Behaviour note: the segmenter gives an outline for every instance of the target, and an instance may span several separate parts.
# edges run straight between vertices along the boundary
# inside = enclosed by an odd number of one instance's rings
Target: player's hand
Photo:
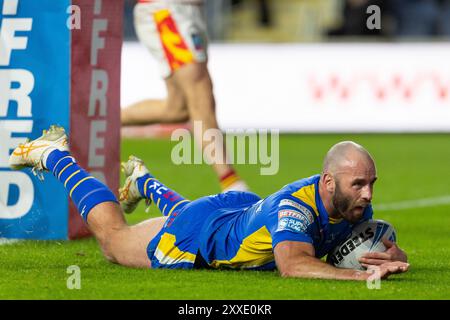
[[[383,243],[387,248],[385,252],[373,252],[362,255],[359,261],[364,267],[371,265],[381,265],[385,263],[398,261],[407,263],[407,257],[406,253],[402,250],[393,242],[392,242],[387,239],[382,239]]]
[[[409,264],[404,262],[396,261],[394,262],[389,262],[382,264],[378,266],[372,266],[368,269],[367,273],[371,274],[368,279],[373,279],[377,277],[381,279],[387,279],[390,275],[395,274],[407,272],[409,268]]]

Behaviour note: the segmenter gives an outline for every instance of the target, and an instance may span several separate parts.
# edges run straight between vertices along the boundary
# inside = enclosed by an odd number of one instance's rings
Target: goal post
[[[26,239],[72,239],[89,235],[87,229],[63,187],[51,174],[46,174],[43,182],[38,180],[29,170],[13,171],[8,168],[8,158],[14,147],[27,138],[35,139],[52,124],[62,125],[69,134],[71,151],[79,163],[93,175],[107,184],[116,194],[119,186],[120,152],[120,75],[122,32],[123,0],[0,0],[0,199],[0,237]]]

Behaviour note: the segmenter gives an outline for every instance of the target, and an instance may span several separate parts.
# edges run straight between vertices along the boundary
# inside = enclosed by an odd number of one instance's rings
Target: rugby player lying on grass
[[[363,147],[352,142],[341,142],[332,147],[325,157],[322,174],[299,180],[285,186],[277,192],[263,199],[253,193],[231,191],[190,201],[165,186],[150,174],[142,161],[134,157],[122,165],[126,178],[125,185],[120,191],[120,205],[113,193],[102,183],[80,168],[69,152],[64,128],[53,126],[38,139],[18,146],[10,157],[11,168],[33,167],[33,172],[44,170],[51,172],[64,186],[97,240],[106,258],[111,261],[128,267],[159,268],[223,268],[264,270],[277,268],[282,276],[291,277],[360,280],[365,280],[371,275],[367,272],[349,269],[338,269],[320,259],[350,234],[352,225],[372,217],[371,201],[376,172],[373,159]],[[361,261],[365,266],[378,264],[382,279],[394,273],[406,272],[409,267],[405,253],[393,243],[385,242],[388,249],[381,253],[367,253]],[[127,225],[123,212],[131,213],[142,199],[155,203],[164,217],[153,218],[132,226]]]

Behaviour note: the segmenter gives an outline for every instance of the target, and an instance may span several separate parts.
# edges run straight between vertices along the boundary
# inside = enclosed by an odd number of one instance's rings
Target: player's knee
[[[163,111],[166,122],[172,123],[183,122],[187,122],[189,119],[189,114],[187,106],[187,102],[185,96],[182,91],[177,87],[173,85],[168,86],[168,95],[167,102]]]
[[[170,106],[167,110],[166,117],[167,122],[172,123],[180,123],[189,121],[190,117],[187,108],[182,107],[178,107],[170,108]]]
[[[136,112],[137,111],[132,108],[129,107],[121,109],[121,121],[122,125],[130,125],[134,124],[139,121],[142,116],[140,113]]]
[[[112,229],[108,232],[104,233],[100,238],[98,235],[97,239],[104,257],[110,262],[115,263],[119,263],[120,239],[121,229],[117,228],[118,229]]]
[[[105,259],[112,263],[117,263],[117,259],[114,253],[114,248],[111,242],[112,241],[105,240],[103,241],[99,241],[100,247],[102,252]]]
[[[118,260],[115,258],[116,257],[109,252],[104,250],[103,251],[103,255],[106,260],[112,263],[117,264],[118,264]]]
[[[214,119],[216,117],[215,110],[215,101],[214,96],[212,90],[206,87],[198,86],[189,91],[188,95],[189,105],[189,109],[191,117],[196,117],[200,116],[200,120],[205,120],[204,117],[210,117],[210,119]],[[199,120],[197,119],[190,119],[193,120]]]

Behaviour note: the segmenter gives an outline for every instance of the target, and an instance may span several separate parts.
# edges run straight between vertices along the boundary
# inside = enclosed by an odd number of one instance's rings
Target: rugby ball
[[[335,266],[335,267],[352,269],[365,270],[358,260],[362,255],[368,252],[384,252],[386,248],[382,241],[383,237],[391,241],[396,242],[396,232],[392,225],[385,221],[381,220],[369,220],[354,226],[349,237],[328,254],[327,261]]]

